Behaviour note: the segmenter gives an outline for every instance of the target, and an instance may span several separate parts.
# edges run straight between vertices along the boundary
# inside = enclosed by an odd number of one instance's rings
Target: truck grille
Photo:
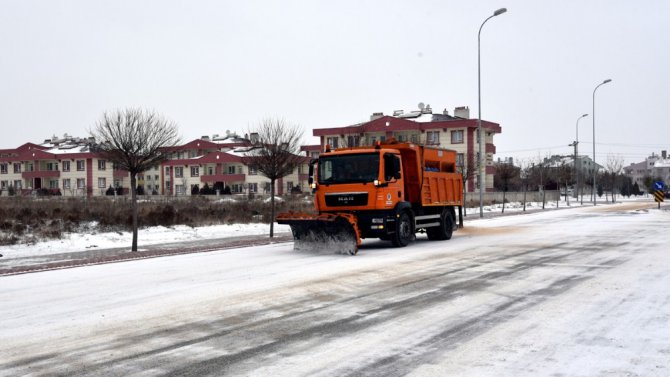
[[[335,207],[340,206],[362,206],[367,205],[368,199],[368,193],[340,193],[336,194],[326,194],[325,197],[326,205]]]

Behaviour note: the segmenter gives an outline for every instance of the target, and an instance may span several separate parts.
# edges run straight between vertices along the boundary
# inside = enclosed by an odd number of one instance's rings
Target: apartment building
[[[109,187],[121,188],[123,193],[127,193],[130,186],[129,172],[115,169],[110,162],[90,150],[93,140],[71,137],[66,135],[62,138],[54,137],[39,145],[27,143],[15,149],[0,150],[0,194],[9,195],[10,191],[18,195],[28,195],[43,189],[66,196],[96,196],[105,195]],[[168,160],[138,175],[138,187],[142,188],[145,194],[158,194],[174,196],[191,195],[197,185],[200,190],[206,185],[222,193],[229,190],[232,194],[270,194],[270,181],[248,166],[246,153],[250,147],[249,141],[234,134],[228,134],[222,137],[215,135],[211,138],[206,136],[175,147],[165,148]],[[275,194],[281,195],[290,192],[296,188],[303,192],[307,190],[307,171],[309,158],[305,157],[302,165],[295,169],[293,173],[276,182]]]
[[[638,184],[640,190],[646,190],[644,181],[646,177],[657,178],[661,178],[666,184],[670,183],[670,159],[668,159],[667,151],[663,150],[660,155],[653,153],[643,161],[638,163],[632,163],[628,166],[623,168],[625,175],[631,178],[633,182]]]
[[[161,194],[177,196],[190,195],[196,186],[200,189],[206,185],[219,191],[228,190],[234,194],[270,194],[270,181],[248,165],[247,153],[250,147],[250,143],[247,137],[242,138],[234,134],[229,134],[224,137],[215,135],[211,138],[204,136],[183,145],[165,149],[169,159],[161,164],[160,171],[155,170],[145,175],[143,182],[149,184],[146,175],[159,177],[161,187],[155,187]],[[305,157],[302,164],[295,169],[293,173],[276,181],[275,194],[280,195],[291,192],[295,187],[304,193],[307,188],[307,171],[309,158]]]
[[[369,121],[342,127],[314,129],[313,135],[319,137],[321,151],[327,144],[332,148],[352,146],[372,145],[377,141],[384,141],[392,138],[402,142],[408,142],[455,150],[457,154],[457,164],[463,167],[470,156],[479,162],[479,148],[480,138],[478,132],[478,119],[469,119],[469,107],[457,107],[451,116],[445,108],[441,113],[433,113],[430,105],[424,106],[420,104],[419,110],[407,112],[400,110],[395,110],[390,116],[382,113],[373,113]],[[493,164],[493,156],[496,152],[494,141],[494,135],[502,132],[499,124],[482,119],[482,128],[484,132],[483,147],[485,156],[485,191],[494,191],[493,179],[495,172],[495,168]],[[466,183],[466,191],[473,192],[478,186],[479,175],[476,175]],[[306,147],[304,151],[313,155],[314,150]]]
[[[73,138],[65,135],[65,137],[49,139],[40,145],[31,143],[24,144],[15,149],[0,150],[0,193],[5,196],[11,191],[18,195],[26,195],[39,190],[67,196],[101,195],[112,185],[116,173],[109,162],[90,151],[90,140],[86,139]]]

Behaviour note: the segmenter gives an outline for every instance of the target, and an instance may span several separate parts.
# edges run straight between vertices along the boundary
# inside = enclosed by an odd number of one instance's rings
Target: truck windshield
[[[320,157],[318,168],[318,181],[323,184],[358,183],[363,183],[372,182],[379,177],[379,153],[368,153],[366,154],[353,154],[330,156]]]

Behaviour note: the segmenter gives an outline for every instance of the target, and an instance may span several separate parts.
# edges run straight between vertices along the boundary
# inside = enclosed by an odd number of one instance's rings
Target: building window
[[[2,164],[0,164],[0,174],[8,174],[8,164],[4,163]]]
[[[98,160],[98,170],[106,170],[106,161],[104,160]]]
[[[47,163],[46,164],[46,170],[49,171],[58,171],[58,165],[57,163],[49,162]]]
[[[354,147],[359,146],[360,142],[360,136],[347,136],[347,146],[352,147]]]
[[[85,179],[83,178],[78,178],[77,181],[77,188],[80,189],[84,189],[85,187]]]
[[[49,183],[49,188],[52,189],[57,189],[58,187],[58,181],[56,180],[50,180]]]
[[[77,171],[85,171],[85,160],[77,160],[76,163]]]
[[[175,166],[174,171],[175,178],[182,178],[183,176],[183,167],[176,167]]]
[[[185,193],[185,186],[183,185],[175,185],[175,191],[176,195],[184,195]]]
[[[69,189],[71,188],[70,179],[63,179],[62,183],[63,185],[63,189]]]
[[[15,189],[19,190],[22,189],[22,181],[20,180],[16,180],[15,179],[14,184]]]
[[[214,175],[214,167],[210,166],[207,168],[208,174],[209,175]]]
[[[190,170],[191,170],[191,177],[198,177],[199,175],[199,166],[192,166]]]
[[[236,174],[236,170],[235,166],[228,166],[228,174]]]
[[[98,187],[101,188],[106,188],[106,178],[104,177],[99,177],[98,180]]]
[[[249,183],[248,185],[250,194],[251,193],[257,193],[258,191],[258,184],[256,183]]]
[[[414,144],[418,143],[418,134],[412,134],[410,137],[411,144],[412,143],[416,143]]]
[[[451,131],[451,143],[454,144],[460,144],[464,142],[464,131],[462,130],[453,130],[455,131]]]
[[[426,134],[426,144],[431,145],[439,145],[439,131],[427,131]]]
[[[463,167],[464,165],[464,154],[462,153],[458,153],[457,156],[456,161],[456,165],[460,167]]]
[[[169,177],[170,171],[170,167],[165,167],[165,175],[168,175]]]
[[[338,148],[338,137],[327,137],[326,140],[326,144],[329,145],[332,149]]]
[[[293,182],[289,181],[287,182],[286,183],[287,192],[290,193],[292,191],[293,187]]]
[[[4,190],[5,189],[8,187],[8,181],[6,180],[0,182],[0,189]]]
[[[257,169],[254,167],[249,167],[248,169],[249,171],[249,175],[257,175]]]
[[[14,163],[13,166],[13,172],[16,173],[21,173],[21,164],[19,163]]]
[[[232,184],[231,187],[231,192],[234,193],[242,193],[244,188],[242,184]]]

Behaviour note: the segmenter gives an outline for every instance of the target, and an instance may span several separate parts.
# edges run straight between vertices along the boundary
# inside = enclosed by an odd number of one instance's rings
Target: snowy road
[[[467,219],[465,229],[457,231],[451,241],[431,242],[423,238],[401,250],[376,241],[365,242],[358,256],[295,253],[289,243],[262,246],[0,277],[0,375],[137,376],[240,376],[540,376],[670,376],[670,254],[667,227],[670,211],[655,209],[655,204],[635,203],[564,210],[480,220]]]

